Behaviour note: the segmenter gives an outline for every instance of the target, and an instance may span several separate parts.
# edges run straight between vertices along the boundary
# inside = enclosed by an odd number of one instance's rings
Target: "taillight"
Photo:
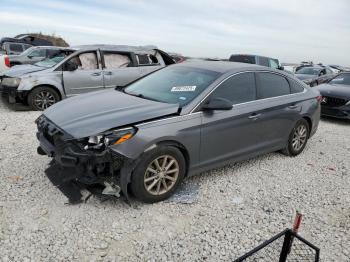
[[[11,67],[10,62],[9,56],[5,56],[4,60],[5,58],[5,64],[7,67]]]
[[[322,101],[322,96],[317,96],[316,98],[319,103],[323,102]]]

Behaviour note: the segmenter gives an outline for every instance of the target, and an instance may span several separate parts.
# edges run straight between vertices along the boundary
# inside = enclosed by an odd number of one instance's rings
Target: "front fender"
[[[34,88],[38,86],[43,86],[43,85],[56,87],[55,88],[60,92],[61,97],[64,98],[65,94],[64,89],[62,85],[62,75],[56,72],[51,74],[51,73],[46,76],[36,75],[24,77],[21,80],[21,82],[17,90],[20,91],[30,91]]]

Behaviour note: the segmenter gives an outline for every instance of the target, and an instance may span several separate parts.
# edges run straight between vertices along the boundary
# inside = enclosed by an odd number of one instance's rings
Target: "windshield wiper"
[[[158,102],[163,102],[163,103],[165,102],[149,97],[148,97],[140,93],[139,94],[133,93],[129,93],[124,90],[126,89],[123,89],[122,92],[124,92],[126,94],[137,97],[148,100],[150,100]]]

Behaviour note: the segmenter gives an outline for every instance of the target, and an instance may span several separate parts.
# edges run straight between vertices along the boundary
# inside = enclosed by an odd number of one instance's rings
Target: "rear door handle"
[[[100,73],[92,73],[91,76],[100,76],[102,74]]]
[[[288,106],[288,109],[297,109],[298,107],[298,105],[292,105]]]
[[[103,75],[112,75],[112,72],[108,71],[103,73],[105,74]]]
[[[247,117],[250,119],[254,120],[258,119],[261,115],[262,114],[258,114],[254,113],[249,116]]]

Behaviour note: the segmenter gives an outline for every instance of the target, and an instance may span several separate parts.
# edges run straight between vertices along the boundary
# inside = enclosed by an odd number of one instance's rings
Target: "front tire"
[[[289,156],[295,156],[300,154],[304,149],[307,143],[309,136],[310,132],[310,128],[308,122],[304,119],[300,119],[296,124],[292,130],[289,136],[288,143],[285,149],[282,150],[282,153]]]
[[[147,203],[155,203],[166,199],[172,195],[184,177],[186,170],[186,162],[184,156],[178,148],[171,146],[160,146],[146,153],[142,157],[140,162],[135,169],[131,181],[131,190],[134,196],[140,201]]]
[[[60,100],[60,97],[56,90],[50,87],[42,86],[43,87],[38,87],[34,89],[29,93],[28,98],[27,97],[28,104],[32,110],[38,111],[42,111],[46,109]]]

